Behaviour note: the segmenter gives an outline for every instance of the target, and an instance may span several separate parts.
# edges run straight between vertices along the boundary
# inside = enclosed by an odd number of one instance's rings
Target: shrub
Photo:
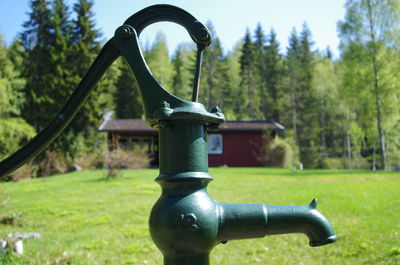
[[[12,181],[18,181],[31,178],[35,178],[37,176],[38,166],[36,165],[31,162],[25,164],[18,169],[13,172],[9,175],[7,180]]]
[[[262,151],[262,155],[261,160],[265,165],[286,168],[291,168],[298,163],[298,149],[293,139],[290,138],[282,139],[278,137],[272,138],[267,136],[264,141],[264,150]]]
[[[327,158],[325,161],[328,169],[368,169],[372,166],[371,165],[367,158],[360,157],[356,159],[350,159],[342,157],[338,157],[334,158]]]
[[[328,158],[325,160],[328,168],[331,169],[344,169],[348,168],[347,165],[348,164],[346,160],[348,160],[345,158]]]
[[[43,176],[48,176],[53,175],[59,173],[63,173],[67,172],[68,168],[68,166],[63,155],[62,154],[55,151],[44,151],[44,153],[39,161],[38,165],[40,170],[40,175]]]
[[[107,178],[114,178],[118,176],[118,175],[115,169],[131,169],[144,168],[148,167],[150,163],[150,159],[147,152],[144,148],[135,147],[131,150],[126,150],[119,148],[113,150],[107,153],[106,158],[106,163],[108,171]]]
[[[104,155],[105,151],[99,148],[95,149],[91,152],[83,153],[77,156],[74,160],[74,164],[76,164],[80,166],[84,169],[89,169],[104,168],[105,166]]]

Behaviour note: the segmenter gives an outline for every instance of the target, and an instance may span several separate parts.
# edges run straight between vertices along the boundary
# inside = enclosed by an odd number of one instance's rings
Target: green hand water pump
[[[208,155],[207,130],[216,128],[226,120],[220,108],[215,107],[209,112],[197,101],[200,72],[203,51],[211,42],[211,32],[190,14],[180,8],[169,5],[155,5],[144,9],[128,18],[123,25],[116,30],[115,36],[107,42],[81,82],[61,110],[45,129],[19,150],[4,160],[0,162],[0,176],[6,175],[30,160],[46,148],[67,126],[84,102],[93,87],[105,71],[118,56],[123,56],[130,66],[139,84],[146,120],[151,126],[159,129],[159,149],[160,173],[156,180],[162,188],[161,196],[154,205],[150,216],[149,227],[152,239],[163,255],[165,265],[209,265],[209,254],[216,245],[230,240],[263,237],[267,235],[290,233],[303,233],[308,236],[310,246],[320,246],[336,241],[336,236],[329,222],[316,208],[316,199],[306,206],[283,206],[256,204],[233,204],[216,202],[208,195],[207,186],[212,179],[208,172]],[[197,46],[197,59],[193,90],[192,101],[183,100],[169,93],[158,83],[149,70],[139,47],[138,36],[146,26],[159,21],[168,21],[182,25],[188,32]]]

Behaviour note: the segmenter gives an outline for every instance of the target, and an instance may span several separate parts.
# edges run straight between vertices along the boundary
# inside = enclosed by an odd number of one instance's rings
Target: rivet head
[[[208,29],[202,28],[200,28],[197,32],[196,36],[197,36],[198,39],[203,40],[207,40],[209,38],[209,34],[207,30]]]
[[[133,36],[134,34],[134,28],[129,25],[123,25],[119,27],[118,27],[115,33],[115,36],[122,39],[127,39]]]
[[[190,214],[181,214],[177,223],[178,227],[178,229],[185,231],[196,231],[198,228],[197,221],[197,217],[192,213],[188,213]]]

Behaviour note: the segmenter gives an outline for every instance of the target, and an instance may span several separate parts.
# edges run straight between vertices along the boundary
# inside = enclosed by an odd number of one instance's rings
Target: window
[[[208,154],[223,154],[223,139],[222,134],[209,134],[208,137]]]

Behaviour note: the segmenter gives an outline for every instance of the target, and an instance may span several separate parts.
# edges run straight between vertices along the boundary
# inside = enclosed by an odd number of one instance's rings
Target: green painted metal
[[[216,202],[208,195],[207,186],[212,179],[208,172],[208,155],[207,130],[216,128],[226,120],[221,108],[215,107],[209,112],[198,101],[198,82],[200,75],[202,52],[210,43],[211,37],[209,30],[186,11],[170,5],[154,5],[135,14],[116,30],[115,36],[107,43],[78,87],[62,109],[51,122],[48,127],[41,132],[28,144],[0,163],[0,175],[6,175],[42,151],[67,126],[105,70],[121,54],[129,64],[139,84],[146,120],[150,125],[159,129],[160,174],[156,179],[162,189],[161,195],[151,211],[149,227],[153,241],[163,254],[165,265],[209,265],[209,256],[212,249],[218,244],[237,239],[256,238],[277,234],[292,233],[304,233],[309,239],[309,245],[314,247],[336,242],[336,236],[327,219],[315,209],[317,204],[315,199],[307,206],[281,206],[257,204],[232,204]],[[146,64],[138,43],[138,36],[145,27],[159,21],[171,21],[184,26],[198,47],[196,70],[192,101],[187,101],[176,97],[165,90],[153,77]]]

